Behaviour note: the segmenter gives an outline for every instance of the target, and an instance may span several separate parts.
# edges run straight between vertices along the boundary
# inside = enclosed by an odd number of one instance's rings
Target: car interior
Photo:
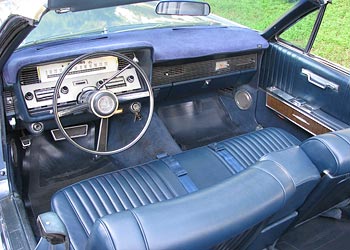
[[[278,35],[299,19],[324,7],[320,1],[300,0],[290,11],[263,33],[239,26],[170,28],[135,30],[36,44],[19,49],[11,54],[1,70],[2,130],[3,149],[12,196],[1,200],[2,224],[6,225],[10,249],[83,249],[299,249],[345,249],[350,242],[350,181],[350,104],[350,74],[319,60],[278,39]],[[6,23],[21,26],[27,33],[34,28],[19,16],[14,16]],[[60,1],[53,1],[52,10],[61,10]]]

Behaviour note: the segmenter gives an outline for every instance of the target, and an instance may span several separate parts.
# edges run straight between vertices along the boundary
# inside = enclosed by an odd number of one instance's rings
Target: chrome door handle
[[[302,69],[301,73],[307,76],[309,82],[314,85],[322,89],[324,89],[328,88],[336,92],[338,92],[339,88],[339,85],[336,84],[314,73],[309,70],[302,68]]]

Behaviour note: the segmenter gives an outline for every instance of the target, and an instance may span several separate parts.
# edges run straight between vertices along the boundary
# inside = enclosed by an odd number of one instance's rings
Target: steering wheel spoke
[[[57,112],[58,117],[61,117],[71,115],[77,113],[83,112],[87,110],[88,108],[88,104],[84,103],[80,104],[78,104],[72,107],[69,107],[64,109]]]
[[[108,150],[108,129],[109,119],[107,118],[102,118],[100,122],[99,132],[97,142],[97,146],[96,151],[103,152],[109,151]]]

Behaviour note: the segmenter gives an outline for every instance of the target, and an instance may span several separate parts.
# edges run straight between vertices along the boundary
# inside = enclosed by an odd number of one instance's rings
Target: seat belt
[[[210,144],[208,147],[216,153],[226,164],[230,169],[232,171],[235,173],[238,173],[246,169],[232,156],[232,155],[225,147],[216,143],[212,143],[214,144]]]
[[[188,172],[182,167],[178,161],[171,156],[170,156],[165,153],[158,155],[157,158],[167,165],[167,166],[177,177],[181,183],[188,193],[191,193],[197,191],[198,189],[192,180],[188,175]]]

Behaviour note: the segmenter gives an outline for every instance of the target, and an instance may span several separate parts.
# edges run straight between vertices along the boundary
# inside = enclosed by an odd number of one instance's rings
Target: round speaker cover
[[[234,98],[235,100],[236,105],[242,110],[246,110],[250,108],[252,104],[252,97],[250,93],[248,91],[244,90],[238,90],[235,94]]]

